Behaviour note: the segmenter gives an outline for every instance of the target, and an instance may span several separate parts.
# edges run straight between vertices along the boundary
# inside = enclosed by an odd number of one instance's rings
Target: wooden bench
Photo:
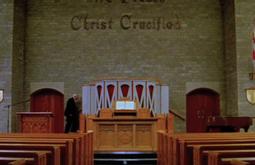
[[[245,158],[249,157],[254,158],[255,156],[255,150],[218,150],[220,151],[214,150],[216,151],[208,151],[208,165],[222,165],[225,163],[222,160],[222,158],[238,158],[245,157]]]
[[[77,155],[84,154],[84,149],[83,151],[84,146],[84,142],[83,135],[79,134],[44,134],[46,133],[39,134],[25,133],[27,134],[17,133],[13,133],[11,134],[0,134],[0,139],[6,138],[10,138],[27,139],[37,139],[54,140],[71,140],[72,142],[72,157],[69,152],[69,154],[72,159],[72,165],[82,165],[84,164],[83,157],[81,160],[83,161],[80,161],[79,156]]]
[[[11,161],[10,163],[7,164],[10,165],[26,165],[26,160],[24,159],[20,160]]]
[[[47,155],[47,158],[48,164],[53,165],[61,165],[60,158],[61,153],[60,152],[60,147],[63,147],[63,145],[41,144],[22,144],[4,143],[0,143],[0,150],[4,149],[7,150],[35,150],[40,151],[45,150],[50,152],[51,153]]]
[[[66,134],[62,133],[55,134],[57,133],[41,134],[36,134],[28,133],[24,134],[18,133],[4,134],[0,134],[0,138],[14,138],[12,137],[21,138],[39,138],[58,139],[71,139],[74,141],[73,144],[73,161],[74,165],[85,165],[83,164],[89,165],[93,163],[93,132],[89,132],[87,133],[70,133]]]
[[[222,160],[224,165],[242,165],[255,164],[255,159],[253,158],[223,158]]]
[[[159,131],[157,137],[158,142],[157,147],[158,147],[157,158],[158,156],[157,164],[160,165],[169,165],[172,163],[172,159],[171,161],[169,154],[170,156],[170,152],[172,149],[170,144],[171,142],[171,140],[167,133],[163,132],[164,131]]]
[[[222,143],[220,144],[229,143],[241,143],[248,142],[250,143],[255,142],[254,140],[255,134],[241,133],[190,133],[192,134],[188,134],[174,135],[172,139],[172,150],[170,156],[172,158],[173,162],[174,165],[186,165],[188,161],[190,163],[189,156],[187,155],[191,155],[191,162],[192,160],[192,149],[188,149],[188,145],[193,144],[205,144]]]
[[[181,148],[178,155],[179,157],[179,163],[182,164],[192,164],[189,162],[193,162],[194,154],[193,145],[201,144],[202,145],[218,144],[222,145],[227,144],[246,143],[255,143],[255,140],[253,139],[218,139],[207,139],[209,140],[204,139],[203,140],[199,140],[189,141],[180,142],[181,146]],[[196,160],[198,160],[197,158]],[[190,163],[187,163],[188,162]]]
[[[15,144],[23,144],[21,145],[28,144],[33,144],[36,146],[42,144],[56,145],[60,145],[61,155],[61,160],[62,164],[67,165],[73,165],[73,141],[68,139],[44,139],[22,138],[7,138],[9,139],[4,138],[0,138],[0,144],[10,143]]]
[[[182,146],[185,146],[185,149],[181,149],[180,154],[180,158],[179,156],[180,162],[179,160],[180,164],[189,164],[186,162],[191,162],[195,160],[193,159],[195,155],[192,145],[197,144],[205,144],[203,145],[210,144],[216,144],[223,145],[228,144],[245,143],[255,143],[255,140],[253,139],[247,140],[249,139],[244,140],[240,139],[222,139],[224,140],[214,139],[216,140],[198,141],[200,142],[195,141],[191,141]],[[200,159],[196,158],[195,161]],[[197,158],[197,154],[196,152],[196,156]],[[240,148],[242,148],[241,146]]]
[[[162,137],[158,137],[162,140],[161,141],[165,141],[167,141],[163,143],[166,145],[159,145],[159,165],[164,165],[162,162],[169,165],[182,165],[193,164],[193,150],[192,145],[199,144],[212,144],[239,143],[255,143],[255,133],[184,133],[168,135],[162,133],[158,133],[164,136],[165,136],[163,140],[162,139]],[[163,156],[164,152],[167,152],[167,155]]]
[[[62,133],[51,133],[47,134],[43,133],[39,134],[39,133],[34,134],[32,133],[28,133],[24,134],[20,133],[0,134],[0,144],[10,142],[10,141],[6,139],[15,139],[10,143],[18,143],[22,142],[22,144],[59,144],[63,143],[63,140],[67,141],[65,145],[67,146],[65,147],[61,146],[61,154],[67,155],[61,157],[66,159],[60,161],[66,164],[64,165],[92,165],[93,163],[93,132],[89,132],[87,133],[70,133],[66,134]],[[62,139],[61,143],[56,141],[61,141]]]
[[[38,165],[47,165],[47,155],[46,157],[47,151],[37,151],[21,150],[0,150],[0,157],[9,157],[26,158],[31,158],[35,161],[34,162],[33,164]]]
[[[9,157],[0,157],[0,164],[3,165],[11,165],[9,164],[14,165],[30,165],[30,164],[32,165],[34,163],[34,159],[32,158],[25,158]]]
[[[203,151],[223,150],[227,150],[234,149],[232,150],[241,149],[255,149],[255,143],[235,143],[231,144],[232,143],[228,144],[205,144],[191,145],[190,147],[194,148],[193,149],[193,164],[196,165],[202,165],[206,164],[208,160],[207,158],[207,154],[204,154]]]

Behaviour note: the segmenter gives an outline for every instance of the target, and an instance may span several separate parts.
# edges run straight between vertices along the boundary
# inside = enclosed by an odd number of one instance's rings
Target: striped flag
[[[255,29],[254,27],[252,34],[252,58],[253,68],[255,72]]]

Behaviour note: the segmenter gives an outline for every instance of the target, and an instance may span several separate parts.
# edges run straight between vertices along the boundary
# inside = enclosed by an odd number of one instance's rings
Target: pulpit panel
[[[98,127],[97,131],[98,129],[98,142],[97,146],[99,147],[100,145],[100,148],[105,149],[114,148],[115,144],[114,138],[112,137],[115,137],[115,125],[113,124],[101,124],[96,126]]]
[[[156,151],[156,134],[157,130],[155,129],[158,122],[156,118],[138,119],[110,119],[104,118],[106,119],[93,118],[93,125],[87,130],[92,130],[96,133],[94,134],[95,142],[95,146],[94,151],[121,151],[119,150],[127,151],[131,151],[129,150],[136,151],[134,150],[141,151]]]
[[[149,124],[140,124],[142,125],[137,125],[136,128],[136,146],[139,148],[151,148],[149,147],[153,146],[153,138],[152,133],[154,132],[153,129],[153,125]]]
[[[133,133],[133,125],[131,124],[119,124],[117,128],[117,146],[120,148],[132,148],[133,146],[133,142],[134,138]]]
[[[19,116],[20,120],[21,129],[20,132],[25,133],[49,133],[54,132],[53,125],[53,114],[50,112],[20,112],[16,114]]]

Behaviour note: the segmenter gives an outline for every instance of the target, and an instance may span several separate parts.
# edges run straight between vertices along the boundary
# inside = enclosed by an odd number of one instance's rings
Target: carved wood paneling
[[[96,119],[92,120],[95,126],[90,127],[89,130],[93,130],[95,133],[95,151],[111,151],[122,150],[127,151],[131,150],[156,151],[156,137],[157,119],[154,118],[140,119]]]
[[[153,145],[152,140],[153,140],[152,131],[153,133],[152,125],[150,124],[144,124],[140,125],[137,125],[136,128],[136,145],[139,147],[149,147],[149,148]],[[145,137],[147,138],[144,138]]]
[[[21,132],[24,133],[49,133],[54,131],[53,128],[53,114],[50,112],[20,112],[16,114],[20,116]]]
[[[132,147],[133,145],[133,125],[131,124],[127,125],[118,125],[117,130],[118,128],[117,134],[118,132],[117,139],[117,146],[122,147]]]
[[[115,134],[114,124],[103,124],[98,127],[98,139],[97,137],[99,144],[98,142],[98,146],[105,148],[113,148],[115,144],[114,140],[113,139],[113,138]]]
[[[38,117],[34,118],[28,117],[24,117],[22,120],[22,132],[25,133],[46,133],[51,132],[51,128],[49,120],[47,117]]]

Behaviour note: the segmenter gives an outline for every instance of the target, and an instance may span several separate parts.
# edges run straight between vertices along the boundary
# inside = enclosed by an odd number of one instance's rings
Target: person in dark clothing
[[[73,97],[69,98],[66,105],[65,112],[66,122],[65,129],[65,133],[72,132],[77,132],[77,131],[79,128],[79,115],[81,111],[80,108],[80,104],[81,100],[79,96],[76,94],[74,94]]]

